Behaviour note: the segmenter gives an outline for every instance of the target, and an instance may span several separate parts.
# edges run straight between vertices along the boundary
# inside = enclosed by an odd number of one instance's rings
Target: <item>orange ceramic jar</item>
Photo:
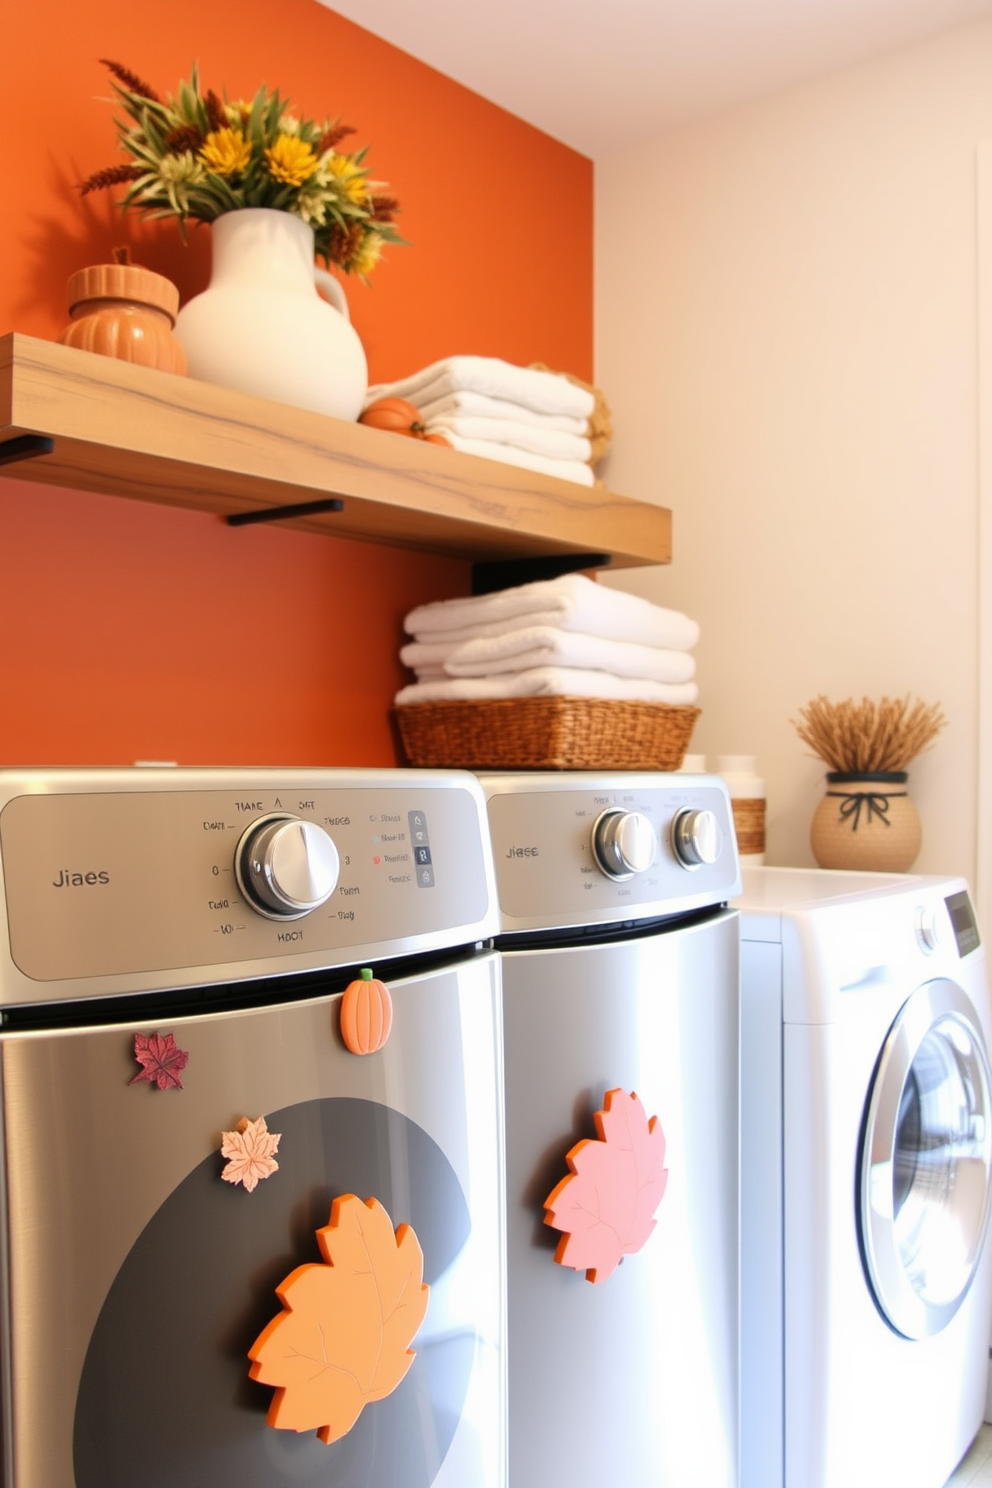
[[[172,332],[179,305],[179,292],[169,280],[143,267],[129,264],[106,264],[85,268],[72,275],[68,282],[70,322],[59,338],[62,344],[165,371],[185,374],[187,369],[184,349]]]

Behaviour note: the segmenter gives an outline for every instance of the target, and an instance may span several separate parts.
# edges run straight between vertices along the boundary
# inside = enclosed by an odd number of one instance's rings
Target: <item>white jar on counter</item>
[[[677,773],[705,774],[707,770],[707,758],[705,754],[698,753],[685,755]]]
[[[740,858],[743,866],[758,866],[764,863],[766,816],[766,783],[756,773],[754,756],[736,755],[722,755],[717,757],[717,771],[727,784],[730,795]]]

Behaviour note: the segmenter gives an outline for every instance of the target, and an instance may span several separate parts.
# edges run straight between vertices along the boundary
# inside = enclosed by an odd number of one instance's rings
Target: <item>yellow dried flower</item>
[[[209,133],[199,152],[200,158],[210,170],[223,176],[230,176],[244,171],[250,162],[251,154],[251,146],[240,129],[223,128]]]
[[[364,202],[366,195],[365,173],[346,156],[334,154],[324,157],[323,164],[329,180],[333,180],[348,199],[357,204]]]
[[[300,186],[314,174],[318,165],[318,159],[310,145],[293,135],[281,133],[275,143],[264,151],[271,176],[292,186]]]
[[[380,259],[382,244],[381,238],[376,234],[368,234],[358,251],[351,260],[349,264],[349,270],[363,276],[367,276],[373,269]]]

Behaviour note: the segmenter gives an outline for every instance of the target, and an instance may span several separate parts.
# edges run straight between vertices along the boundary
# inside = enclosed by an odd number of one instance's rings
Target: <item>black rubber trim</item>
[[[210,1013],[244,1010],[314,1000],[342,991],[356,977],[361,966],[372,966],[376,976],[387,982],[438,971],[467,962],[493,949],[491,940],[435,952],[392,958],[374,957],[349,965],[246,979],[237,982],[181,987],[176,989],[10,1007],[0,1011],[0,1025],[4,1032],[64,1029],[134,1022],[167,1021]]]
[[[506,952],[537,949],[566,948],[588,945],[610,944],[704,924],[720,916],[727,907],[725,902],[698,910],[644,919],[633,919],[606,925],[601,923],[560,929],[507,933],[497,937],[495,947]]]

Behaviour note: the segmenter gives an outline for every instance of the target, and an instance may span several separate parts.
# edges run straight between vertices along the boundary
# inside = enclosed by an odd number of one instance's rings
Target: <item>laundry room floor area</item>
[[[974,1442],[954,1473],[948,1481],[946,1488],[992,1488],[992,1425],[987,1424],[982,1426]]]

